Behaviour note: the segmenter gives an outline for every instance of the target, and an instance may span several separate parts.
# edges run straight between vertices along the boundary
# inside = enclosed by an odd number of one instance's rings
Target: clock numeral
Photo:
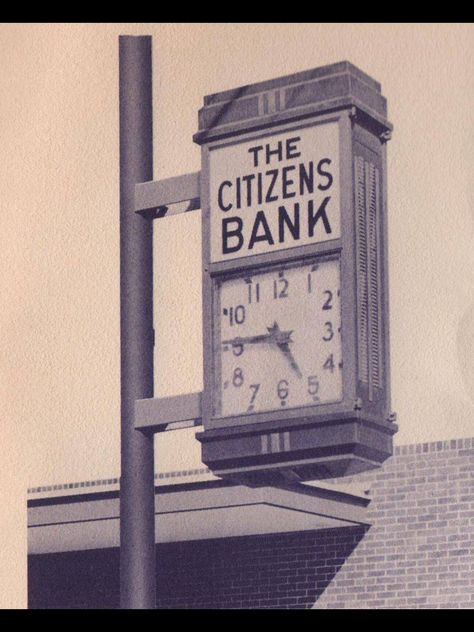
[[[312,264],[311,266],[311,270],[307,275],[307,287],[308,293],[312,293],[312,273],[318,270],[319,266],[318,264]]]
[[[333,374],[335,367],[333,355],[334,354],[330,354],[323,366],[323,368],[331,371]]]
[[[329,341],[333,339],[334,333],[332,324],[329,320],[324,324],[326,328],[326,335],[321,338],[325,341]]]
[[[232,380],[232,384],[236,387],[241,387],[244,381],[244,379],[243,372],[241,368],[238,367],[234,369]]]
[[[318,376],[314,375],[310,375],[307,379],[308,379],[308,393],[313,396],[314,396],[318,393],[319,389],[319,385]]]
[[[242,344],[236,344],[232,346],[232,351],[235,356],[239,356],[243,353],[244,349],[244,345]]]
[[[332,309],[333,305],[332,304],[333,295],[331,291],[330,290],[326,290],[322,293],[328,296],[322,308],[324,310],[328,310]]]
[[[314,375],[310,375],[309,377],[308,375],[308,392],[312,397],[313,401],[318,402],[320,401],[320,398],[317,393],[318,393],[319,389],[319,383],[318,376]]]
[[[248,284],[248,303],[251,304],[254,298],[255,302],[259,302],[260,298],[260,285],[258,282],[254,285],[251,283]]]
[[[242,324],[245,320],[245,308],[242,304],[235,307],[225,308],[223,310],[223,316],[229,316],[229,322],[232,327],[234,324]]]
[[[273,287],[273,293],[274,299],[284,298],[288,297],[288,291],[289,283],[287,279],[283,278],[279,278],[278,280],[274,280]]]
[[[260,387],[260,384],[250,384],[249,388],[253,391],[249,404],[249,406],[252,406],[255,400]]]
[[[286,400],[289,394],[289,383],[287,380],[283,379],[278,382],[277,389],[277,394],[281,401],[281,402],[283,406],[283,401]]]

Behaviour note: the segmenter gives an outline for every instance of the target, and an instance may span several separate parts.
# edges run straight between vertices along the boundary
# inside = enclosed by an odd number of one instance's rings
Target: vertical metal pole
[[[119,36],[120,143],[120,289],[121,311],[120,325],[121,347],[121,475],[120,498],[120,577],[121,607],[133,609],[155,607],[154,476],[153,435],[146,435],[134,429],[134,404],[136,399],[153,398],[153,347],[152,222],[134,212],[134,189],[136,183],[153,180],[152,93],[152,41],[150,36]]]

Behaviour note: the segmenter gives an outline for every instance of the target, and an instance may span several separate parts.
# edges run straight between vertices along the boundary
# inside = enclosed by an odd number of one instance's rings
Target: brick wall
[[[474,601],[474,438],[399,447],[394,457],[378,470],[352,478],[359,483],[367,482],[372,492],[369,520],[373,525],[367,530],[359,527],[158,545],[157,549],[158,603],[159,608],[280,608],[473,608]],[[117,607],[119,602],[118,573],[118,549],[106,551],[90,551],[38,556],[31,556],[29,571],[30,607]]]
[[[156,562],[157,574],[157,608],[183,608],[309,608],[330,584],[347,558],[364,536],[365,528],[355,527],[311,532],[255,536],[158,545]],[[119,549],[99,551],[85,551],[29,556],[29,608],[117,608],[119,604]]]
[[[474,608],[474,439],[464,439],[398,447],[394,456],[378,471],[357,478],[369,482],[373,497],[368,518],[373,525],[316,604],[315,608]]]
[[[165,608],[307,608],[311,607],[337,574],[347,558],[364,536],[365,529],[359,527],[263,536],[244,537],[201,542],[161,546],[158,550],[157,563],[161,571],[158,581],[158,607]]]

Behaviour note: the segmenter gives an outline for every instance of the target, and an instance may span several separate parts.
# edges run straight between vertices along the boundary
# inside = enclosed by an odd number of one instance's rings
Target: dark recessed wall
[[[157,546],[157,607],[162,608],[258,608],[262,607],[285,608],[304,608],[311,607],[333,578],[363,536],[366,529],[359,527],[328,530],[166,544]],[[117,608],[119,604],[119,549],[110,549],[29,556],[29,608]]]

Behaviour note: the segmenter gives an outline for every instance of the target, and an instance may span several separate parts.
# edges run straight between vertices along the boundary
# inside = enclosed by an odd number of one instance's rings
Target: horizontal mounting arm
[[[174,177],[162,180],[139,183],[135,184],[135,212],[154,219],[172,215],[182,212],[186,212],[200,208],[200,171],[188,174]],[[178,209],[168,208],[171,205],[186,201],[190,202],[189,206],[183,211]]]
[[[143,431],[154,432],[162,432],[168,430],[172,430],[197,426],[202,425],[201,400],[201,392],[193,393],[162,398],[154,398],[135,400],[135,429]]]

